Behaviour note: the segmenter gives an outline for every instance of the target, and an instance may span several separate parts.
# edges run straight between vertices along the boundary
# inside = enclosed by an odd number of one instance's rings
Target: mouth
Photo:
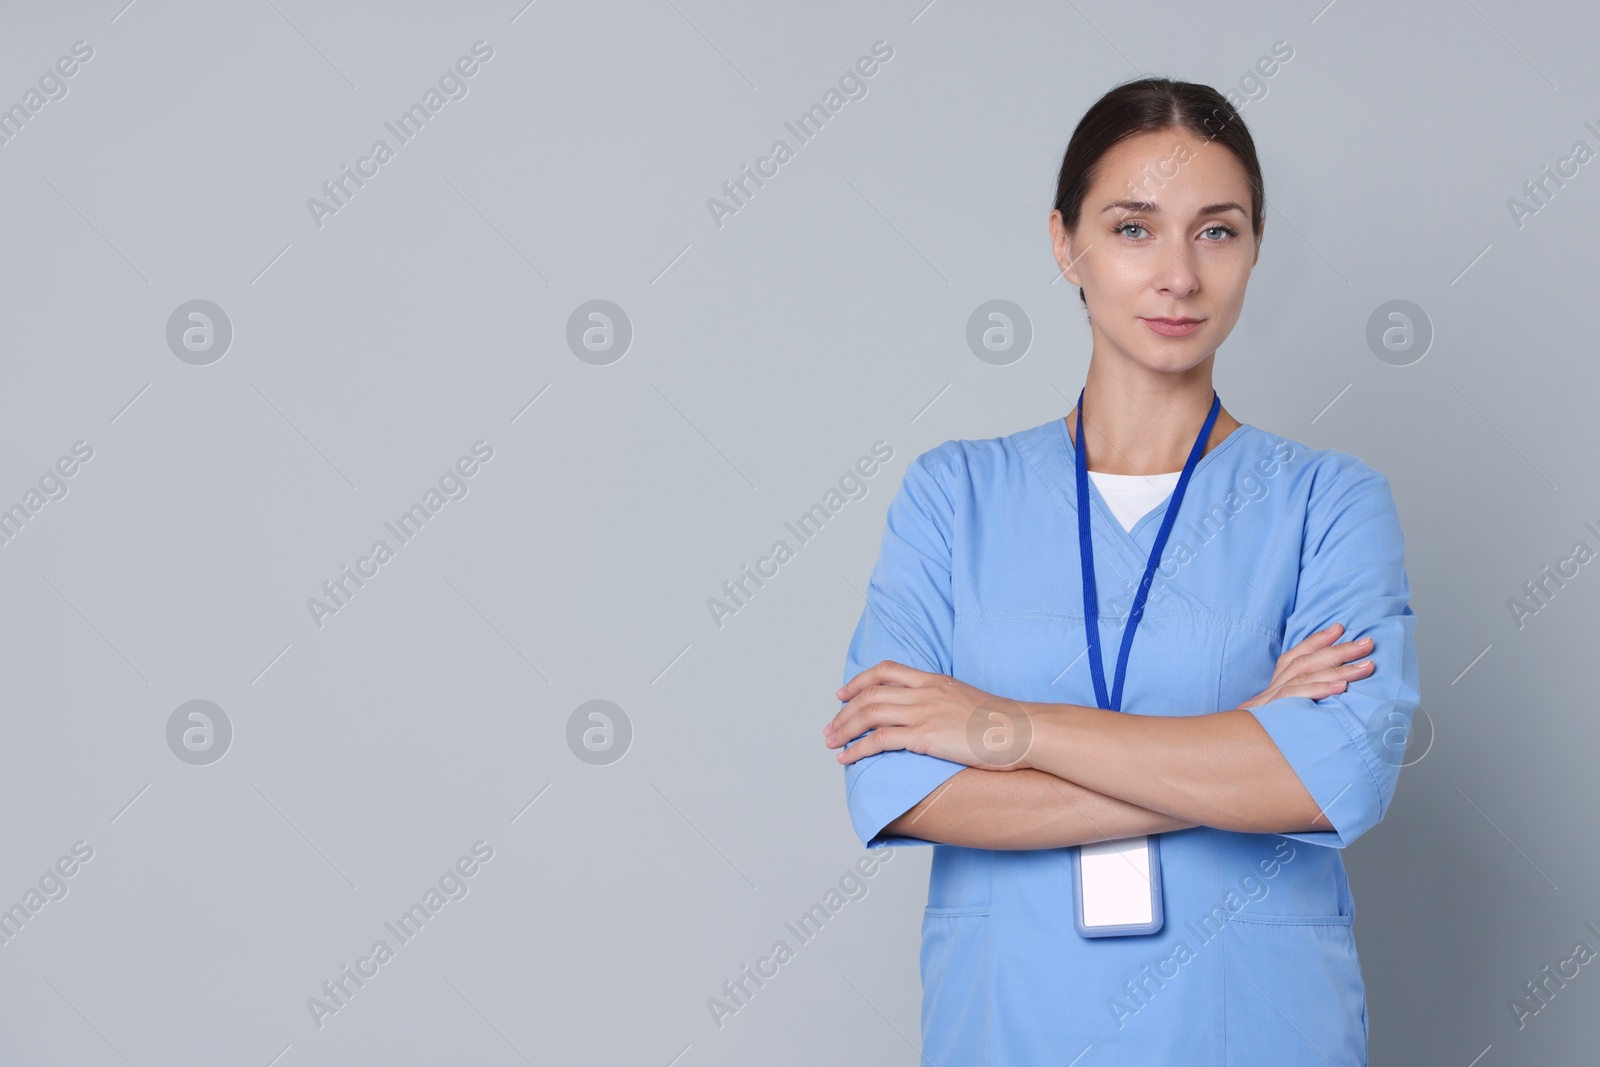
[[[1147,317],[1142,320],[1155,332],[1163,336],[1172,337],[1182,337],[1192,334],[1204,320],[1192,318],[1151,318]]]

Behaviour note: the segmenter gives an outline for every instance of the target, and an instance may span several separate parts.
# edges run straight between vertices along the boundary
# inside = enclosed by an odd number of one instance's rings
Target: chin
[[[1152,371],[1175,374],[1188,372],[1201,363],[1204,357],[1201,353],[1210,351],[1196,338],[1187,338],[1180,341],[1166,341],[1154,350],[1146,348],[1137,361]]]

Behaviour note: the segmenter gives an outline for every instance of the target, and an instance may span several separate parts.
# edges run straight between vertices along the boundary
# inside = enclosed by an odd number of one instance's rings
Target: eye
[[[1141,224],[1133,222],[1121,224],[1112,230],[1113,234],[1122,234],[1123,231],[1131,227],[1142,230],[1146,228]]]
[[[1237,237],[1239,232],[1234,227],[1224,224],[1216,224],[1201,232],[1206,233],[1219,230],[1226,234],[1228,238]],[[1217,238],[1211,243],[1220,243],[1225,238]]]

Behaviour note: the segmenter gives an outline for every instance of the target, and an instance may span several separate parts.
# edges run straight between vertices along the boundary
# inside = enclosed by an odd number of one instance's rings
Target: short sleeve
[[[1250,709],[1335,829],[1282,834],[1312,844],[1344,849],[1383,818],[1395,791],[1408,729],[1420,700],[1419,673],[1402,532],[1389,484],[1383,475],[1351,457],[1326,486],[1313,485],[1305,526],[1298,589],[1286,627],[1283,648],[1291,648],[1315,632],[1337,622],[1346,626],[1339,643],[1372,637],[1374,670],[1366,677],[1349,683],[1343,693],[1317,700],[1285,696]]]
[[[879,557],[868,583],[867,602],[847,650],[843,682],[883,660],[892,660],[930,673],[951,674],[954,617],[952,590],[953,502],[939,477],[941,448],[922,454],[910,464],[889,507]],[[900,750],[886,750],[844,766],[847,806],[855,831],[866,848],[933,843],[922,839],[884,835],[881,830],[966,766],[946,759]],[[959,447],[953,441],[942,448]]]

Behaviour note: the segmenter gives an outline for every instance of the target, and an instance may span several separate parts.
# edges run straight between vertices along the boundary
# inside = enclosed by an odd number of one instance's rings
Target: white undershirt
[[[1128,530],[1172,493],[1181,475],[1182,471],[1144,475],[1120,475],[1089,471],[1089,476],[1121,525]]]

